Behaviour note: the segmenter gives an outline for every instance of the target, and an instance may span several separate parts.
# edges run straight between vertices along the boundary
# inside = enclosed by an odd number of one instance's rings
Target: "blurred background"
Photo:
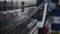
[[[0,0],[0,34],[60,34],[60,0]]]

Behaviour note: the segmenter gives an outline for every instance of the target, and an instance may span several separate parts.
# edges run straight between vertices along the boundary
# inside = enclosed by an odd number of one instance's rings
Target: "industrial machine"
[[[39,0],[0,0],[0,5],[1,3],[0,8],[0,25],[1,23],[0,28],[1,26],[0,30],[0,34],[37,34],[35,33],[39,34],[38,31],[39,30],[39,32],[42,30],[43,32],[43,28],[45,24],[47,12],[48,2],[47,0],[42,0],[41,4]],[[39,29],[37,28],[41,28],[42,29]],[[41,34],[43,33],[42,31]],[[37,27],[37,26],[38,26],[39,27]]]

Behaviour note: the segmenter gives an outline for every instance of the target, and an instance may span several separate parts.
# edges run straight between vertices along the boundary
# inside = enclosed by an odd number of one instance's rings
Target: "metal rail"
[[[19,25],[24,22],[28,20],[34,15],[35,15],[38,10],[40,10],[40,8],[44,6],[48,1],[44,1],[41,5],[37,6],[39,7],[37,8],[31,13],[24,18],[25,19],[20,20],[20,23],[16,24],[16,25],[20,24]],[[5,14],[10,13],[14,12],[12,13],[17,12],[19,11],[4,11],[6,12],[2,11],[3,12],[0,12],[1,13]],[[43,23],[44,23],[46,12],[46,6],[44,9],[45,13],[43,15],[43,21],[42,19]]]
[[[21,22],[15,25],[17,25],[22,23],[28,20],[35,14],[36,14],[37,11],[41,9],[40,8],[44,6],[46,2],[47,3],[49,1],[44,1],[41,5],[40,4],[38,8],[35,9],[37,10],[35,10],[30,14],[25,17],[25,18],[20,21]],[[43,23],[44,23],[46,12],[45,10],[47,9],[44,9],[45,13],[43,15],[43,21],[42,19]],[[45,6],[45,8],[46,8],[46,7]]]

